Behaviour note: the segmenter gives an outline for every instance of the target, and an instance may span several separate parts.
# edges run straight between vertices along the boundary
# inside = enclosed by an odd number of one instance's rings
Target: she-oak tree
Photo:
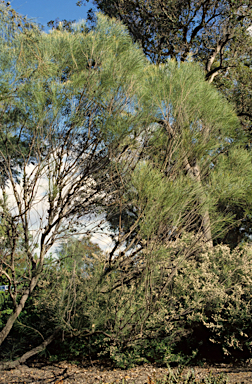
[[[0,344],[4,341],[36,285],[42,270],[46,255],[55,243],[71,233],[88,233],[88,218],[95,214],[114,176],[110,172],[111,164],[119,160],[124,139],[129,133],[137,130],[142,112],[129,113],[138,87],[145,60],[140,50],[133,46],[130,38],[120,25],[108,21],[105,17],[101,17],[95,31],[87,34],[83,25],[78,25],[73,32],[55,31],[47,35],[38,31],[28,29],[20,33],[14,33],[12,39],[7,39],[3,32],[10,27],[12,18],[7,9],[3,7],[1,22],[1,80],[2,84],[1,103],[1,187],[2,194],[1,209],[1,226],[3,235],[1,239],[1,268],[2,282],[8,284],[10,297],[13,303],[13,312],[0,334]],[[20,269],[18,263],[20,253],[26,261],[26,266]],[[21,160],[18,165],[13,164],[13,152]],[[83,220],[86,216],[86,226]]]
[[[111,17],[115,17],[126,25],[133,40],[139,43],[147,57],[154,63],[164,63],[169,57],[179,61],[197,61],[204,70],[206,81],[213,82],[214,86],[234,105],[243,129],[248,138],[245,144],[247,150],[251,150],[251,140],[252,118],[251,110],[252,78],[252,37],[251,33],[252,17],[252,0],[222,0],[132,0],[96,0],[92,2],[97,6],[98,10]],[[233,248],[250,237],[251,231],[251,215],[247,210],[242,208],[233,201],[230,210],[236,218],[236,224],[218,241],[223,241]],[[96,18],[91,9],[88,14],[88,18],[93,22]],[[86,1],[79,0],[76,5],[86,4]]]
[[[97,213],[106,212],[108,219],[115,229],[115,244],[107,259],[104,276],[116,269],[124,270],[111,289],[115,289],[122,283],[130,283],[138,275],[149,272],[160,246],[168,248],[175,231],[177,236],[187,231],[195,235],[188,248],[179,250],[177,257],[163,275],[159,295],[163,293],[183,259],[190,257],[202,238],[211,243],[214,236],[222,230],[223,223],[232,221],[230,214],[219,216],[218,204],[232,198],[243,204],[249,197],[240,190],[249,187],[252,160],[245,156],[238,161],[236,148],[241,138],[237,138],[238,120],[233,110],[210,84],[206,83],[199,68],[191,63],[178,65],[172,61],[158,67],[148,63],[139,47],[133,44],[127,32],[119,23],[100,15],[95,29],[89,33],[83,24],[78,24],[67,31],[57,30],[45,34],[34,28],[13,32],[13,37],[7,38],[12,19],[2,2],[1,19],[1,106],[0,135],[1,178],[1,238],[0,269],[2,282],[8,286],[13,305],[13,311],[0,333],[0,344],[4,341],[38,282],[47,254],[53,245],[74,233],[88,234],[90,230],[87,224]],[[231,164],[235,172],[225,181],[221,175]],[[239,176],[239,161],[243,161],[245,172]],[[156,308],[154,302],[149,307],[148,315]]]

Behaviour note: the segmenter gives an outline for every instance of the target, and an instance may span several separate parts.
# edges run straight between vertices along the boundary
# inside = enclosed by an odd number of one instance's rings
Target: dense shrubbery
[[[252,254],[249,246],[240,247],[230,251],[229,246],[219,245],[212,249],[201,243],[191,258],[183,262],[177,271],[171,284],[167,286],[160,300],[154,301],[159,292],[161,276],[165,267],[172,259],[175,251],[193,241],[188,236],[170,243],[160,258],[151,283],[152,290],[150,298],[144,288],[146,281],[144,275],[131,284],[120,284],[120,271],[104,275],[104,262],[102,256],[90,255],[82,263],[72,260],[59,264],[51,260],[44,272],[44,276],[24,312],[20,317],[6,343],[2,357],[14,358],[32,344],[37,345],[42,341],[41,337],[51,333],[53,329],[60,327],[60,333],[45,354],[52,359],[64,359],[69,358],[80,361],[84,359],[111,358],[117,366],[126,367],[145,362],[155,362],[163,365],[172,363],[184,364],[205,359],[213,361],[231,361],[235,359],[248,359],[251,353],[251,304]],[[12,340],[20,340],[16,344]]]

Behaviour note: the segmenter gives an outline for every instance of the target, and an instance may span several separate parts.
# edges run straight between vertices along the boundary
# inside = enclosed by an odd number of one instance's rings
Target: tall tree
[[[170,208],[163,206],[164,213],[157,209],[161,216],[154,216],[153,220],[161,221],[157,228],[160,232],[158,236],[167,241],[172,237],[174,231],[177,237],[183,231],[199,231],[209,245],[222,231],[224,226],[233,221],[231,211],[222,215],[218,207],[222,204],[230,204],[230,198],[242,207],[251,204],[247,191],[250,187],[251,158],[247,151],[240,148],[244,143],[242,133],[238,142],[239,122],[234,110],[216,90],[204,80],[204,75],[198,66],[190,63],[182,63],[178,65],[173,61],[159,67],[149,66],[146,84],[147,93],[143,97],[143,101],[152,118],[152,123],[145,132],[135,152],[142,160],[144,164],[147,160],[149,169],[154,168],[162,177],[167,179],[167,203]],[[131,202],[136,198],[133,192],[136,188],[135,184],[129,188],[129,207],[122,196],[122,209],[128,210],[124,223],[126,230],[125,238],[131,239],[131,235],[138,236],[135,224],[135,220],[145,221],[147,213],[142,213],[146,209],[144,201],[135,205]],[[225,179],[220,181],[219,197],[216,193],[216,176],[233,166],[234,176],[228,172]],[[244,164],[240,182],[246,180],[247,185],[242,192],[236,178],[243,160]],[[157,177],[150,173],[151,180],[157,178],[154,194],[158,193],[159,187],[161,197],[163,182]],[[145,176],[139,176],[139,181],[149,183],[147,170]],[[151,196],[151,190],[140,185],[138,188],[149,191]],[[157,202],[157,197],[153,197],[153,208]],[[152,204],[145,194],[146,204]],[[123,230],[119,228],[119,239],[123,234]],[[239,161],[239,150],[244,159]],[[188,199],[183,195],[187,190]],[[185,197],[185,205],[181,202]],[[154,228],[152,235],[156,236]],[[220,194],[220,190],[227,192]],[[151,186],[155,181],[150,181]],[[140,169],[144,169],[142,164]]]
[[[239,49],[238,44],[233,44],[238,38],[244,47],[248,42],[246,30],[251,24],[251,0],[242,1],[222,0],[207,1],[163,0],[154,1],[150,0],[145,1],[139,0],[126,1],[122,0],[95,0],[98,9],[111,17],[115,17],[121,20],[128,28],[132,36],[142,47],[146,55],[155,63],[159,63],[169,58],[175,58],[184,61],[191,55],[198,61],[204,62],[208,79],[216,73],[227,70],[229,62],[233,61],[233,54]],[[76,5],[81,5],[85,1],[79,1]],[[227,58],[226,52],[228,48],[229,53]]]
[[[14,78],[12,75],[12,67],[15,63],[16,57],[11,54],[11,48],[16,47],[17,41],[17,37],[23,32],[34,31],[34,32],[39,30],[38,26],[27,19],[27,18],[20,15],[10,6],[10,4],[0,0],[0,28],[1,32],[0,47],[0,70],[1,74],[0,87],[1,87],[0,100],[1,104],[5,102],[15,88],[15,81],[18,82],[18,77]],[[22,156],[15,151],[15,140],[14,133],[12,129],[14,121],[18,124],[22,111],[16,107],[4,114],[1,118],[5,125],[9,124],[8,141],[8,150],[11,154],[13,175],[18,176],[18,171],[15,165],[17,164],[21,164],[22,160]],[[3,163],[5,163],[1,155],[0,158],[0,186],[6,183],[8,177],[4,169]],[[5,151],[6,143],[4,143],[1,136],[0,141],[0,147],[1,151]],[[27,150],[25,141],[24,140],[19,143],[20,147],[22,145],[24,153]]]
[[[157,64],[165,61],[169,58],[173,58],[179,61],[194,60],[199,62],[205,69],[206,79],[210,82],[214,81],[216,86],[226,94],[228,83],[229,95],[229,100],[236,105],[238,113],[247,129],[251,129],[251,115],[249,111],[251,90],[251,82],[249,78],[251,74],[251,42],[252,6],[251,0],[242,1],[224,0],[202,0],[198,1],[170,0],[147,1],[137,0],[128,1],[120,0],[115,1],[107,0],[95,0],[94,3],[98,9],[111,17],[115,17],[125,24],[134,40],[142,47],[147,57]],[[244,71],[248,73],[248,82],[240,73]],[[95,16],[90,12],[90,17],[94,22]],[[76,5],[81,5],[85,1],[78,1]],[[242,89],[246,81],[246,91]],[[235,88],[235,93],[231,90]]]
[[[100,281],[110,276],[113,284],[112,291],[122,284],[129,285],[138,278],[143,282],[144,302],[148,304],[148,311],[142,308],[144,315],[149,316],[157,306],[151,291],[151,275],[157,260],[167,255],[168,264],[164,268],[158,284],[158,298],[164,293],[183,260],[192,255],[200,240],[211,243],[223,223],[232,219],[231,215],[220,216],[217,207],[226,192],[227,198],[244,199],[238,184],[247,174],[237,174],[236,185],[231,177],[227,184],[223,183],[217,195],[214,174],[220,175],[232,165],[237,172],[235,152],[238,140],[239,122],[232,108],[211,85],[204,81],[204,75],[197,65],[172,61],[165,65],[151,65],[142,52],[132,41],[125,28],[119,23],[99,14],[96,28],[88,33],[83,23],[64,31],[61,26],[47,35],[35,30],[25,30],[13,40],[4,44],[7,66],[2,69],[3,77],[8,87],[1,101],[0,137],[2,145],[0,151],[7,183],[2,183],[1,230],[10,240],[2,239],[4,247],[0,259],[2,281],[9,286],[9,294],[13,303],[13,312],[0,333],[0,343],[4,341],[39,280],[47,254],[55,243],[76,232],[89,234],[91,220],[104,209],[109,219],[116,214],[115,244],[108,257]],[[190,237],[178,250],[173,247],[173,239],[182,235]],[[17,249],[25,256],[26,268],[20,268]],[[23,160],[13,165],[13,151]],[[15,111],[17,119],[9,120],[7,116]],[[250,159],[245,159],[246,166]]]
[[[143,1],[139,0],[125,1],[95,0],[94,4],[104,13],[120,20],[126,25],[132,37],[143,49],[147,57],[154,63],[160,64],[170,58],[180,61],[197,61],[204,68],[206,81],[213,83],[236,108],[241,124],[247,136],[247,149],[250,149],[252,123],[251,114],[252,75],[251,58],[252,37],[251,32],[252,18],[252,0],[241,1],[223,0],[194,1],[174,0]],[[242,238],[248,238],[251,221],[247,211],[237,206],[234,201],[232,209],[237,219],[237,226],[230,230],[228,238],[237,238],[232,246],[237,244]],[[94,21],[95,15],[90,11],[89,18]],[[76,5],[81,5],[85,1],[78,1]]]
[[[118,192],[113,197],[118,203],[114,207],[112,198],[107,202],[108,220],[114,232],[114,246],[105,265],[102,280],[105,286],[102,291],[104,295],[118,297],[111,312],[115,314],[109,333],[115,344],[121,340],[126,346],[144,337],[151,339],[155,335],[156,329],[146,333],[145,323],[152,323],[161,308],[160,304],[166,295],[171,300],[166,306],[169,313],[162,323],[164,325],[176,320],[171,308],[172,293],[169,289],[183,263],[202,253],[202,244],[213,252],[216,238],[220,238],[234,219],[232,211],[228,207],[234,201],[241,207],[251,206],[251,155],[243,148],[242,134],[238,145],[239,120],[233,109],[213,86],[204,80],[204,72],[195,64],[170,62],[160,66],[150,65],[145,69],[146,83],[141,95],[142,102],[152,118],[151,124],[143,132],[134,149],[130,148],[132,159],[138,158],[134,172],[121,180],[117,179],[116,189]],[[116,170],[120,173],[124,166],[123,157]],[[185,308],[181,308],[178,316],[183,316]],[[221,204],[227,209],[220,212]],[[111,210],[114,216],[110,220]],[[131,330],[127,335],[126,328]],[[185,309],[192,311],[192,307]]]
[[[76,231],[87,233],[87,219],[94,214],[108,189],[111,158],[115,161],[121,154],[124,138],[138,128],[142,112],[133,113],[132,106],[137,107],[135,93],[141,82],[141,75],[146,61],[143,54],[133,45],[130,38],[121,25],[112,22],[101,16],[95,31],[83,34],[83,26],[79,25],[70,33],[66,31],[56,31],[48,35],[29,29],[14,35],[15,39],[3,43],[6,66],[1,69],[1,76],[6,85],[4,94],[1,99],[0,137],[2,145],[0,154],[7,182],[1,184],[2,197],[1,204],[1,225],[9,240],[1,239],[3,247],[0,254],[0,269],[3,283],[9,285],[9,294],[13,303],[13,311],[0,333],[0,344],[4,341],[24,306],[37,284],[47,254],[55,242]],[[20,270],[17,258],[17,246],[26,260],[26,267]],[[22,159],[20,163],[13,163],[13,153]],[[14,113],[18,116],[15,120],[7,117]]]

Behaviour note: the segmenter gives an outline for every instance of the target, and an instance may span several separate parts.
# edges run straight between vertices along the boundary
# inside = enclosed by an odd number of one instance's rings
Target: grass
[[[211,374],[201,379],[197,379],[193,370],[192,370],[186,374],[183,372],[185,367],[181,367],[173,371],[169,368],[169,374],[162,379],[157,379],[154,377],[148,377],[148,381],[141,384],[228,384],[228,379],[226,375],[221,374],[216,377]],[[100,383],[103,384],[127,384],[129,380],[123,379],[119,383],[118,381],[110,383]]]

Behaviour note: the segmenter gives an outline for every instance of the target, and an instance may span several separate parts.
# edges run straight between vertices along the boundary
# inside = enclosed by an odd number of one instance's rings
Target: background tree
[[[140,0],[126,1],[95,0],[94,3],[98,9],[109,16],[121,20],[127,27],[132,37],[143,49],[147,57],[157,64],[165,61],[169,58],[173,58],[179,61],[194,60],[200,63],[205,70],[206,78],[210,82],[214,81],[215,85],[227,95],[227,83],[229,88],[236,89],[235,93],[231,91],[228,98],[236,107],[241,120],[247,129],[251,129],[251,115],[249,111],[251,95],[251,80],[246,81],[246,90],[245,92],[243,76],[248,76],[242,73],[251,71],[251,29],[247,29],[252,26],[252,5],[251,0],[241,1],[218,0],[212,1],[176,1],[144,1]],[[96,17],[90,9],[89,18],[94,22]],[[77,5],[81,5],[84,1],[78,1]]]
[[[102,257],[102,252],[99,246],[91,242],[90,237],[83,237],[79,239],[71,239],[66,242],[61,244],[61,246],[57,249],[57,253],[60,263],[71,270],[75,267],[80,273],[85,273],[85,260],[89,258],[91,260],[98,259]]]
[[[166,1],[146,1],[138,0],[126,1],[94,0],[96,7],[109,16],[119,18],[127,27],[131,35],[142,47],[146,55],[150,58],[152,62],[159,63],[169,58],[179,59],[183,61],[192,55],[195,60],[205,64],[207,78],[227,70],[230,61],[234,62],[234,53],[249,48],[247,28],[251,25],[251,1],[228,1],[224,0],[206,1],[177,1],[172,0]],[[81,5],[83,1],[78,1],[77,5]]]

